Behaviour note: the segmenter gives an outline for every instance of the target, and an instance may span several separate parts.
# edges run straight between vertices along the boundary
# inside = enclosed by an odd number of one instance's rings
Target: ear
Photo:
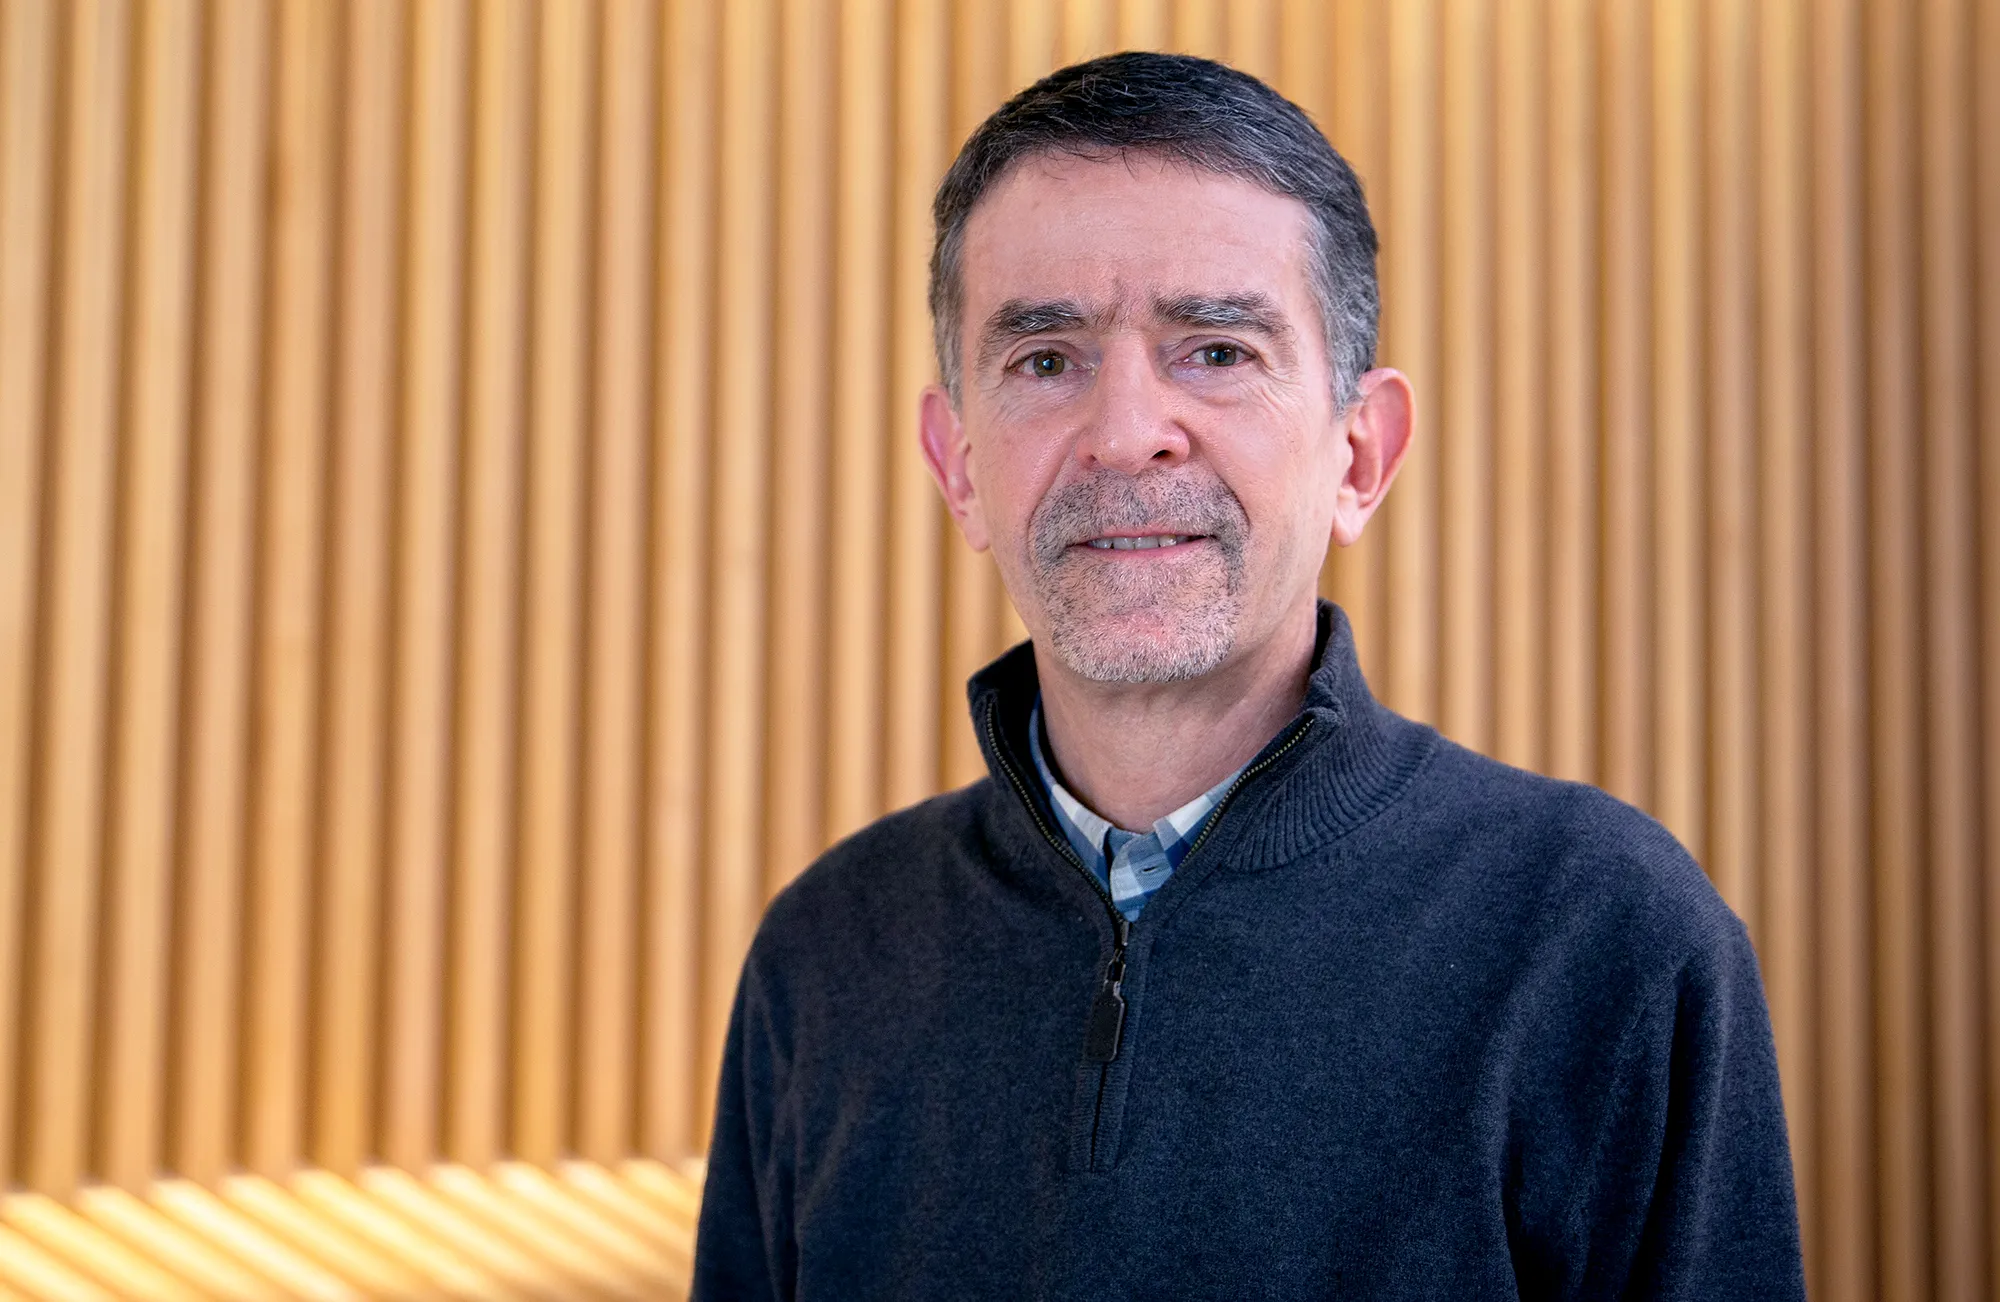
[[[968,472],[970,450],[961,420],[944,388],[935,384],[927,387],[920,396],[919,435],[925,461],[966,541],[976,551],[986,551],[990,541],[979,503]]]
[[[1346,418],[1350,461],[1338,489],[1333,524],[1333,540],[1343,547],[1355,544],[1392,483],[1410,447],[1414,432],[1414,394],[1407,377],[1392,368],[1370,370],[1359,380],[1360,397]]]

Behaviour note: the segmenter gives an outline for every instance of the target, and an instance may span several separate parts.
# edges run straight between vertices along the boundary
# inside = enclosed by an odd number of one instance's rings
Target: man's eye
[[[1028,373],[1037,378],[1052,378],[1065,374],[1069,365],[1068,359],[1060,353],[1042,352],[1033,355],[1027,359]]]
[[[1216,367],[1227,367],[1236,365],[1242,358],[1241,351],[1233,345],[1217,344],[1208,346],[1200,350],[1199,357],[1204,365]]]

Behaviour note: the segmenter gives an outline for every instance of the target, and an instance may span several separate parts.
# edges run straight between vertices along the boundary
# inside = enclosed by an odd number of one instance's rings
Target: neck
[[[1203,793],[1246,764],[1296,715],[1303,701],[1316,638],[1315,606],[1310,593],[1270,638],[1231,656],[1223,666],[1199,679],[1171,684],[1098,683],[1078,677],[1036,645],[1036,662],[1049,741],[1065,786],[1091,809],[1120,827],[1139,831]]]

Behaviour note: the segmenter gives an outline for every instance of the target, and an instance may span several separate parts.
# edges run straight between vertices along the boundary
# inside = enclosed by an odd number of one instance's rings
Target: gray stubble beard
[[[1201,677],[1219,667],[1233,648],[1242,609],[1248,522],[1240,503],[1220,480],[1164,471],[1131,476],[1105,470],[1049,493],[1030,519],[1030,578],[1048,623],[1051,648],[1067,668],[1086,680],[1108,683],[1174,683]],[[1157,525],[1171,532],[1206,535],[1215,553],[1195,564],[1177,560],[1166,573],[1112,579],[1114,562],[1097,562],[1072,550],[1076,544],[1109,531]],[[1167,626],[1162,631],[1141,635],[1119,625],[1133,615],[1148,615]]]

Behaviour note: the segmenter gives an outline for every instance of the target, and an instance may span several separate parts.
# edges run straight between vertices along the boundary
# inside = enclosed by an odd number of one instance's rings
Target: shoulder
[[[1442,740],[1414,794],[1413,813],[1435,845],[1453,847],[1456,887],[1505,920],[1526,943],[1558,946],[1577,958],[1613,969],[1637,964],[1655,977],[1747,948],[1743,927],[1690,852],[1657,819],[1594,786],[1535,775]]]

